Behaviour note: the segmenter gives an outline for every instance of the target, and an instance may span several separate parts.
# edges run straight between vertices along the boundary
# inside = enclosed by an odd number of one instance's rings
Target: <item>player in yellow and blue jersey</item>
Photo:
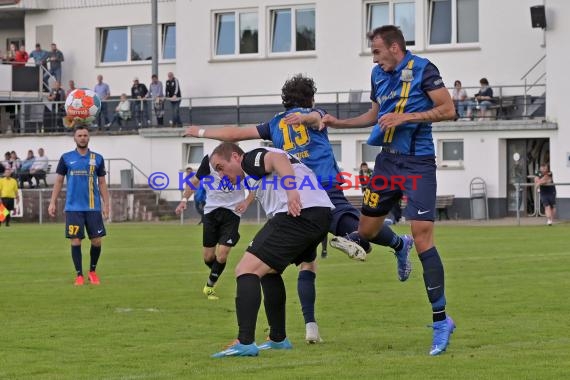
[[[188,127],[185,136],[203,137],[232,142],[245,140],[260,139],[271,141],[275,148],[281,149],[293,155],[314,172],[319,183],[311,186],[322,187],[335,207],[332,211],[332,220],[328,230],[336,236],[330,244],[342,249],[352,257],[364,259],[370,248],[369,241],[377,244],[394,248],[398,259],[398,269],[400,280],[405,281],[410,274],[411,266],[408,256],[413,244],[412,238],[408,236],[399,237],[387,225],[375,236],[368,240],[355,238],[357,244],[342,237],[357,231],[360,213],[346,198],[341,187],[340,171],[328,138],[327,130],[321,128],[321,119],[327,112],[313,107],[316,88],[313,79],[301,75],[296,75],[285,82],[282,91],[283,106],[286,110],[278,114],[270,120],[255,127],[230,127],[202,130],[195,126]],[[303,263],[299,266],[298,291],[306,326],[306,340],[312,343],[320,340],[314,312],[316,267],[314,262],[310,263]]]
[[[85,228],[91,242],[90,255],[90,267],[88,276],[91,284],[99,285],[100,281],[96,273],[96,268],[101,252],[102,237],[106,235],[103,217],[107,218],[109,214],[109,195],[105,178],[106,173],[103,156],[88,149],[89,139],[89,133],[86,126],[76,126],[74,132],[74,139],[77,149],[63,154],[60,159],[56,170],[57,174],[48,210],[49,215],[54,217],[56,210],[56,200],[63,186],[64,178],[67,178],[66,200],[65,204],[66,224],[66,237],[71,240],[71,253],[76,272],[75,286],[80,286],[84,284],[82,265],[81,243],[85,236]]]
[[[371,77],[371,110],[355,118],[340,120],[330,115],[323,116],[323,124],[335,128],[373,127],[368,144],[383,147],[376,158],[373,176],[387,179],[387,186],[374,186],[374,180],[370,183],[363,196],[362,214],[358,231],[360,235],[369,238],[376,235],[383,225],[383,221],[393,205],[405,194],[408,200],[404,215],[411,223],[411,229],[418,254],[423,267],[423,275],[428,297],[432,307],[433,327],[433,341],[429,355],[438,355],[445,351],[455,324],[445,311],[444,267],[434,243],[433,235],[437,188],[435,157],[431,127],[431,122],[455,119],[454,104],[435,65],[426,59],[412,54],[406,48],[406,42],[399,28],[390,24],[376,29],[369,34],[374,64]],[[415,177],[417,181],[408,180],[402,184],[401,177],[408,178]]]

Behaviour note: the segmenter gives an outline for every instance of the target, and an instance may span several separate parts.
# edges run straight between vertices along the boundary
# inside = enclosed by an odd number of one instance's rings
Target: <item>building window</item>
[[[428,24],[429,28],[429,41],[430,45],[465,43],[469,43],[478,42],[478,0],[430,0],[429,5],[429,20]]]
[[[270,49],[271,53],[286,53],[308,51],[312,51],[316,50],[316,15],[314,7],[296,7],[292,8],[270,9],[270,38],[271,44]]]
[[[464,154],[464,145],[463,140],[439,140],[438,143],[439,152],[438,157],[438,161],[440,166],[445,167],[453,166],[458,167],[463,166]]]
[[[149,25],[138,25],[138,26],[103,28],[99,29],[99,42],[100,46],[99,59],[100,63],[125,63],[143,61],[150,61],[152,58],[152,27]],[[175,45],[176,35],[176,26],[173,24],[167,24],[159,26],[159,40],[162,46],[162,59],[174,59],[176,56],[176,49]]]
[[[162,30],[162,59],[176,59],[176,24],[164,24]]]
[[[203,143],[194,143],[190,144],[185,144],[184,150],[185,154],[185,165],[191,164],[196,166],[196,168],[192,168],[196,171],[201,163],[204,156],[204,152]]]
[[[215,56],[246,54],[258,54],[258,16],[257,12],[247,11],[233,11],[231,12],[216,13],[214,17],[215,21]]]
[[[152,29],[150,25],[144,25],[142,26],[135,26],[131,27],[131,61],[152,60]]]
[[[332,148],[334,156],[337,162],[341,162],[342,160],[342,145],[340,141],[331,141],[330,144]]]
[[[100,62],[111,62],[123,62],[127,61],[128,55],[128,27],[121,28],[103,29],[101,34],[102,36],[101,43],[102,49]]]
[[[366,29],[364,35],[366,42],[365,48],[371,46],[366,38],[366,34],[378,27],[385,25],[396,25],[401,29],[406,41],[406,45],[415,45],[415,2],[411,1],[391,0],[386,1],[369,1],[364,3],[366,19]]]
[[[361,154],[361,158],[356,160],[358,162],[359,166],[361,162],[365,162],[374,164],[376,157],[380,151],[380,147],[368,145],[366,142],[360,142],[361,150],[360,148]]]

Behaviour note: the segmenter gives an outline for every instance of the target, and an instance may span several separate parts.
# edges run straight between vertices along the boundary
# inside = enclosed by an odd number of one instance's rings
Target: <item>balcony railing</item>
[[[255,124],[271,118],[277,113],[283,111],[280,94],[261,94],[260,95],[214,96],[182,98],[180,104],[180,116],[183,124],[213,125],[236,124]],[[62,121],[64,114],[64,102],[38,101],[9,101],[0,104],[0,133],[32,134],[65,132]],[[488,114],[481,114],[477,109],[477,104],[473,101],[471,105],[473,119],[524,119],[545,117],[545,84],[535,84],[530,91],[521,85],[503,86],[494,86],[494,101]],[[316,106],[340,118],[353,117],[365,112],[370,108],[369,90],[351,90],[347,91],[317,93],[315,98]],[[111,132],[135,131],[140,128],[169,126],[173,124],[172,104],[167,98],[164,102],[163,126],[158,124],[157,109],[151,98],[142,100],[131,100],[131,117],[120,126],[116,124],[107,129]],[[106,100],[106,120],[100,119],[97,125],[104,132],[106,124],[112,120],[119,99]],[[477,87],[466,87],[467,94],[472,97],[480,88]]]

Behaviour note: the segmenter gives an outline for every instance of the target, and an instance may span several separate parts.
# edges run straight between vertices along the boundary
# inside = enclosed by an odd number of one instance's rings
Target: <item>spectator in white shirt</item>
[[[30,176],[36,180],[36,186],[39,187],[40,180],[45,180],[47,173],[49,162],[48,157],[44,155],[44,149],[39,147],[38,152],[38,157],[36,157],[30,169]],[[46,185],[47,187],[47,182]]]

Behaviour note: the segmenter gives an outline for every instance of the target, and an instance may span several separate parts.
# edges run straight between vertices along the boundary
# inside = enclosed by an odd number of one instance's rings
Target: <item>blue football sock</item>
[[[313,272],[308,270],[304,270],[299,272],[297,288],[305,323],[315,322],[315,302],[316,298],[315,283],[316,274]]]
[[[444,269],[440,257],[436,248],[433,247],[428,250],[420,254],[419,257],[423,267],[423,276],[428,298],[431,304],[433,313],[433,320],[434,322],[446,319],[445,308],[446,305],[444,279]]]

